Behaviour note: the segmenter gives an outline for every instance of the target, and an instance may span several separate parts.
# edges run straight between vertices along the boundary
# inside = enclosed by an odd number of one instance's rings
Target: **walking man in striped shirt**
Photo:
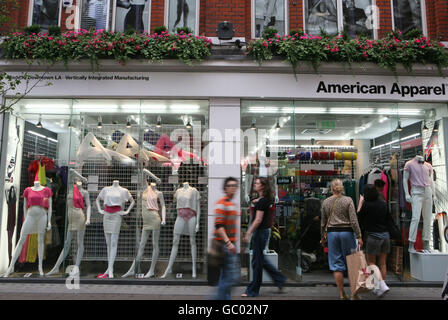
[[[240,222],[240,216],[235,205],[232,201],[238,189],[238,179],[231,177],[226,178],[223,186],[224,190],[225,196],[216,203],[215,215],[216,213],[215,226],[215,239],[225,243],[225,261],[221,271],[218,287],[218,292],[214,299],[221,300],[230,300],[232,286],[238,283],[240,278],[240,273],[238,257],[236,246],[237,236],[236,238],[237,227]]]

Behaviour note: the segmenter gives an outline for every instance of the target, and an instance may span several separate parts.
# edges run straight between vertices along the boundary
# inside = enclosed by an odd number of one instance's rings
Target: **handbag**
[[[324,248],[327,247],[328,241],[327,236],[328,232],[327,231],[330,220],[334,211],[335,205],[339,200],[341,198],[339,198],[334,201],[334,202],[328,219],[325,227],[323,235],[320,241],[320,243]]]
[[[124,0],[117,0],[117,7],[126,8],[124,9],[129,9],[131,5],[130,1]]]
[[[207,270],[208,268],[207,277],[207,281],[210,286],[215,286],[219,281],[220,273],[223,266],[225,262],[225,256],[224,245],[223,241],[213,239],[207,256]]]

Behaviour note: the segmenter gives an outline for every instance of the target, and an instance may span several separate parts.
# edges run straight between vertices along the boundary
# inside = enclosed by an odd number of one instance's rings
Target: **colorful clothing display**
[[[49,207],[49,199],[53,194],[50,188],[46,187],[39,191],[37,191],[33,190],[30,186],[24,190],[23,197],[26,199],[27,203],[27,208],[30,208],[32,206],[40,206],[46,209],[50,208]]]

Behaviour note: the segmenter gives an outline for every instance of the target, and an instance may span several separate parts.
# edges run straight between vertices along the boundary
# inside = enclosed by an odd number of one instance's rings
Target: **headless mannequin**
[[[35,205],[27,208],[27,201],[25,197],[24,202],[24,209],[25,221],[22,227],[20,238],[16,248],[12,257],[10,265],[4,277],[8,277],[13,272],[15,264],[21,252],[28,235],[34,230],[35,224],[37,224],[44,214],[47,219],[47,225],[45,229],[38,230],[38,257],[39,263],[38,265],[39,273],[42,277],[44,275],[42,266],[43,262],[44,245],[44,241],[45,231],[51,230],[52,199],[53,198],[49,197],[49,207],[50,208],[46,209],[40,206]],[[39,181],[35,181],[34,186],[30,188],[34,191],[42,191],[44,188]]]
[[[66,258],[70,251],[71,244],[72,238],[72,230],[68,229],[65,242],[64,247],[55,265],[51,271],[45,275],[49,276],[58,273],[60,266],[62,262]],[[84,240],[85,230],[74,231],[77,233],[77,253],[76,258],[75,267],[72,271],[72,275],[73,274],[79,273],[79,268],[84,251]],[[73,169],[69,169],[69,173],[73,180],[77,185],[81,193],[83,193],[82,184],[82,180],[86,183],[88,182],[87,178],[81,176],[78,172]],[[91,209],[91,205],[89,199],[84,198],[84,202],[86,207],[87,218],[85,224],[86,226],[90,225]],[[69,194],[73,194],[73,182],[69,187]]]
[[[168,274],[172,273],[172,267],[178,251],[178,247],[180,240],[181,233],[176,230],[183,230],[186,226],[187,223],[189,232],[191,249],[192,261],[192,277],[196,279],[196,261],[197,251],[196,238],[196,234],[199,230],[200,212],[200,204],[198,200],[196,211],[196,216],[190,218],[187,222],[182,218],[178,214],[175,224],[174,229],[174,233],[173,246],[171,252],[168,266],[161,278],[165,278]],[[192,187],[190,187],[188,182],[184,182],[183,186],[183,190],[187,190]]]
[[[159,254],[159,247],[160,229],[156,230],[142,230],[142,234],[138,251],[137,256],[129,270],[123,277],[127,277],[135,275],[135,269],[138,264],[142,258],[147,241],[151,232],[152,231],[152,245],[153,249],[152,258],[150,269],[144,278],[149,278],[154,277],[154,272],[157,261]],[[148,186],[145,178],[145,185],[146,195],[148,192],[149,187],[158,195],[158,199],[160,203],[162,211],[162,218],[161,225],[166,225],[166,208],[163,196],[163,194],[156,189],[156,183],[152,183]],[[159,183],[162,181],[146,169],[142,171],[153,178]],[[142,199],[144,200],[142,205],[145,205],[146,200]]]
[[[114,278],[113,271],[113,267],[117,252],[118,245],[119,233],[110,233],[105,231],[105,235],[107,246],[108,265],[108,269],[103,273],[110,278]],[[130,200],[131,202],[129,208],[125,211],[116,212],[121,215],[127,215],[132,209],[135,203],[134,199],[132,197]],[[105,214],[110,214],[101,209],[100,203],[100,199],[101,198],[97,197],[96,202],[97,208],[99,213],[104,215]],[[114,180],[112,187],[115,188],[120,188],[118,180]]]
[[[423,249],[430,251],[432,250],[432,224],[433,220],[432,207],[433,200],[432,198],[435,193],[434,190],[435,187],[431,175],[429,178],[430,182],[430,186],[427,187],[411,186],[411,191],[412,195],[409,194],[409,188],[410,172],[405,170],[403,173],[403,185],[407,202],[412,203],[412,217],[409,240],[409,252],[415,252],[414,244],[416,238],[411,236],[412,230],[417,230],[423,208],[424,227],[423,242]],[[424,160],[423,156],[418,155],[414,158],[423,166]],[[423,197],[431,198],[425,200]]]

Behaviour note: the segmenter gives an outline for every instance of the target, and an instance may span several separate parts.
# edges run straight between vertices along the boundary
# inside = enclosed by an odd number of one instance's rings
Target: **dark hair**
[[[225,189],[227,186],[228,182],[237,182],[238,185],[238,180],[234,177],[227,177],[224,182],[223,187],[224,192],[225,190]]]
[[[385,186],[385,182],[384,181],[380,179],[376,179],[374,182],[375,187],[382,188]]]
[[[260,182],[264,187],[263,193],[263,197],[271,201],[273,200],[273,192],[268,178],[262,177],[258,177],[254,180],[260,180]]]
[[[365,202],[366,201],[376,201],[378,198],[379,194],[375,186],[371,184],[368,184],[364,186],[364,191],[363,189],[364,195]]]

